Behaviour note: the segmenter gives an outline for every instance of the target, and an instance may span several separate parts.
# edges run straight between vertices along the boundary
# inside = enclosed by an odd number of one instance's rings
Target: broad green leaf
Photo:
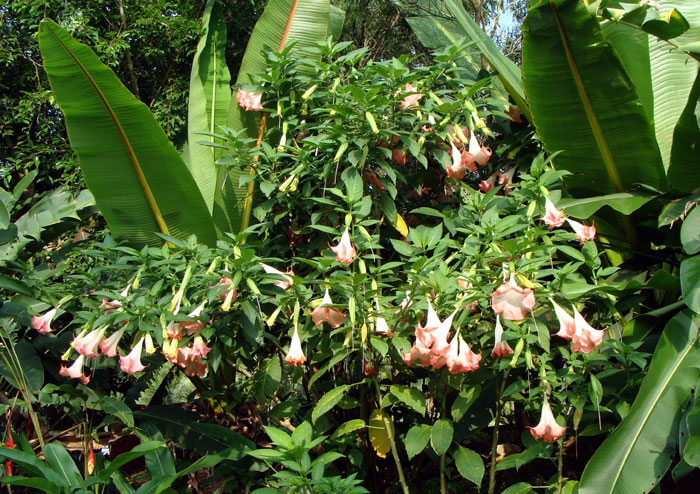
[[[339,386],[332,389],[321,397],[316,406],[312,412],[312,422],[316,423],[317,419],[329,411],[339,402],[350,387],[349,385],[342,385],[344,386]]]
[[[315,48],[317,43],[325,41],[328,35],[330,20],[330,7],[329,0],[270,0],[255,26],[247,46],[236,80],[236,86],[252,83],[255,75],[263,71],[265,67],[264,51],[280,51],[291,43],[295,43],[294,53],[304,49]],[[247,228],[253,199],[253,181],[247,186],[239,187],[239,178],[251,171],[247,169],[236,169],[227,174],[220,173],[217,180],[217,203],[228,210],[233,210],[230,219],[234,233]],[[245,129],[247,136],[257,139],[260,125],[261,112],[245,111],[239,107],[235,95],[231,99],[227,122],[229,127],[237,131]],[[222,190],[225,178],[227,187]]]
[[[282,372],[280,361],[275,355],[265,361],[258,370],[255,375],[255,384],[254,389],[256,397],[259,402],[263,402],[276,391],[281,380]]]
[[[26,487],[30,487],[37,490],[53,494],[57,494],[63,492],[63,491],[60,487],[44,478],[34,478],[21,476],[15,474],[14,476],[0,477],[0,485],[14,485]]]
[[[685,435],[679,443],[679,449],[685,462],[690,465],[696,466],[700,466],[700,401],[697,396],[698,388],[696,385],[694,398],[691,402],[684,416],[684,424],[682,424],[682,431],[685,424]]]
[[[0,202],[0,230],[5,230],[3,229],[9,228],[8,227],[10,223],[10,216],[8,211],[6,207],[3,203]]]
[[[75,463],[72,458],[63,446],[59,443],[49,443],[44,446],[43,451],[46,459],[49,464],[64,480],[67,485],[74,487],[79,487],[84,484],[82,476]]]
[[[115,416],[117,418],[126,425],[130,427],[134,427],[134,418],[131,409],[123,401],[116,397],[108,396],[104,396],[99,401],[99,405],[105,413]]]
[[[512,485],[503,491],[502,494],[527,494],[535,492],[532,488],[530,484],[523,482],[519,482],[513,485]]]
[[[62,475],[35,456],[18,449],[14,449],[0,446],[0,458],[4,463],[4,459],[8,459],[23,467],[21,468],[35,476],[48,480],[49,482],[61,487],[68,487],[69,484]]]
[[[63,29],[51,20],[43,20],[39,28],[39,42],[45,68],[56,99],[64,114],[71,145],[78,156],[85,179],[114,236],[138,244],[162,245],[163,241],[156,232],[183,239],[195,234],[200,242],[210,245],[216,243],[216,235],[210,214],[193,178],[179,155],[156,122],[146,105],[135,98],[119,81],[114,73],[102,63],[91,49],[75,40]]]
[[[700,360],[700,346],[698,342],[700,316],[687,310],[678,314],[668,323],[661,336],[650,365],[637,396],[628,414],[621,424],[602,444],[587,464],[582,476],[579,490],[580,494],[598,494],[604,492],[613,492],[617,494],[633,494],[650,491],[663,476],[670,465],[675,452],[682,409],[689,399],[692,387],[697,383],[700,372],[696,363]]]
[[[497,72],[500,80],[519,108],[521,112],[528,120],[532,121],[530,111],[521,79],[521,72],[517,65],[502,54],[494,42],[476,23],[465,9],[462,3],[455,0],[445,0],[445,4],[462,28],[469,39],[477,42],[477,46],[483,56]]]
[[[661,153],[664,165],[668,170],[672,152],[672,146],[675,138],[674,131],[679,119],[685,108],[698,71],[698,63],[680,50],[673,50],[669,44],[658,40],[655,36],[649,35],[649,44],[651,68],[652,86],[654,93],[654,111],[653,118],[656,137]],[[680,37],[674,39],[673,43],[679,45],[700,39],[700,2],[684,0],[658,0],[659,12],[665,13],[675,8],[679,9],[692,27]],[[690,191],[695,187],[688,187],[687,177],[675,175],[675,180],[668,178],[677,187],[680,182],[682,190]]]
[[[640,192],[627,192],[575,199],[566,198],[558,201],[557,206],[560,209],[566,209],[566,213],[572,217],[584,219],[590,217],[602,207],[607,206],[625,215],[629,215],[656,197],[657,195],[649,191],[642,191]]]
[[[344,170],[341,177],[345,187],[347,199],[349,203],[354,203],[362,199],[364,187],[363,186],[363,181],[356,167],[349,167]]]
[[[695,254],[700,252],[700,208],[695,207],[688,215],[682,224],[680,234],[681,242],[685,251],[689,254]]]
[[[121,454],[114,459],[105,469],[99,472],[99,476],[101,479],[106,481],[115,471],[125,464],[144,455],[149,452],[166,446],[162,441],[146,441],[136,446],[129,451]]]
[[[329,34],[332,35],[334,41],[339,41],[341,36],[342,31],[345,20],[346,11],[333,5],[330,5],[329,30]]]
[[[24,340],[20,340],[12,346],[6,346],[0,347],[0,374],[13,386],[19,389],[15,377],[19,374],[21,379],[31,391],[38,392],[42,387],[44,383],[44,368],[41,359],[32,344]]]
[[[633,184],[642,183],[658,189],[666,188],[665,174],[650,118],[643,109],[633,84],[615,51],[605,37],[596,19],[590,16],[584,3],[577,0],[538,0],[529,10],[523,29],[523,80],[535,127],[546,149],[551,152],[562,151],[555,160],[555,167],[574,172],[564,179],[572,194],[582,196],[593,194],[626,192]]]
[[[695,312],[700,314],[700,255],[695,255],[682,261],[680,269],[681,289],[683,300],[687,306]]]
[[[287,449],[293,449],[294,445],[290,435],[283,431],[274,427],[263,426],[265,430],[273,444],[280,446]]]
[[[431,435],[431,444],[436,454],[439,455],[445,454],[451,445],[454,431],[453,426],[451,421],[443,418],[436,421],[432,428]]]
[[[668,172],[669,182],[675,187],[683,191],[695,191],[700,183],[700,168],[698,164],[700,160],[700,70],[698,70],[696,78],[684,109],[673,132],[673,142],[671,150],[671,160]]]
[[[481,385],[477,385],[470,387],[466,390],[462,390],[455,399],[451,411],[452,417],[455,422],[459,422],[464,415],[479,396],[481,391]]]
[[[434,50],[442,50],[460,43],[466,34],[458,23],[453,19],[432,15],[424,14],[420,16],[407,17],[406,20],[411,28],[415,33],[422,44],[428,48]],[[468,79],[477,80],[480,68],[479,64],[473,60],[472,56],[465,53],[457,62],[464,71],[461,76]]]
[[[460,474],[466,479],[471,481],[478,486],[480,486],[485,470],[483,460],[479,454],[467,448],[460,446],[454,455],[455,465]]]
[[[333,433],[332,438],[336,438],[357,430],[365,428],[366,423],[361,419],[353,419],[344,423],[337,427]]]
[[[214,142],[214,138],[197,134],[202,132],[213,133],[219,131],[218,126],[226,124],[231,100],[230,75],[225,59],[226,39],[226,26],[221,6],[216,0],[208,0],[202,19],[204,33],[198,44],[192,66],[188,107],[188,155],[187,164],[213,217],[215,225],[219,233],[233,231],[225,208],[221,207],[214,209],[214,201],[218,170],[215,162],[221,153],[221,149],[198,144],[202,141]]]
[[[426,409],[426,400],[424,395],[417,389],[412,387],[400,385],[393,385],[389,388],[391,393],[402,402],[413,409],[420,414],[424,416]]]
[[[406,450],[409,460],[424,450],[430,440],[432,430],[432,426],[425,424],[420,424],[412,427],[407,433],[404,440]]]

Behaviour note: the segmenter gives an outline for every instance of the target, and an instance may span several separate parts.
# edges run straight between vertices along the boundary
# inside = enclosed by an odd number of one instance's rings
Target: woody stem
[[[558,466],[557,492],[557,494],[562,494],[563,484],[563,454],[564,450],[563,443],[563,439],[560,439],[559,442]]]
[[[501,397],[502,397],[510,370],[511,369],[507,369],[504,374],[503,379],[501,383],[496,382],[497,393],[496,406],[493,431],[492,433],[491,460],[489,471],[489,475],[488,494],[494,494],[495,490],[496,461],[497,455],[498,438],[500,419],[501,419],[502,407]]]
[[[441,494],[447,494],[447,488],[445,472],[445,465],[446,453],[443,453],[440,457],[440,482]],[[447,393],[446,388],[446,381],[444,381],[442,401],[442,417],[444,418],[446,415],[446,397]]]

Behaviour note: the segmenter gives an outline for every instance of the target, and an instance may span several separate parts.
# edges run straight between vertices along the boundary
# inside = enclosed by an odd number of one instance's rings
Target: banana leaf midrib
[[[156,221],[162,233],[168,235],[170,234],[162,215],[143,173],[141,167],[130,143],[116,115],[97,84],[83,65],[63,42],[49,26],[46,27],[48,31],[72,59],[79,68],[91,85],[100,99],[113,122],[122,142],[123,142],[131,162]]]

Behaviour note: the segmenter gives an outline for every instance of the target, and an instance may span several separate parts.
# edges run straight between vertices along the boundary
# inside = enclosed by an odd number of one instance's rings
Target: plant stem
[[[396,445],[394,436],[391,425],[389,421],[390,419],[387,413],[382,413],[383,424],[389,440],[392,454],[396,465],[400,483],[404,494],[410,494],[405,478],[401,462]],[[382,400],[382,396],[380,387],[376,376],[373,380],[376,386],[378,402],[381,404]]]
[[[559,446],[558,465],[557,493],[557,494],[561,494],[563,490],[563,454],[564,452],[563,441],[561,438],[558,442]]]
[[[248,228],[251,214],[255,181],[249,182],[247,192],[244,203],[244,209],[242,217],[242,222],[240,230],[242,231]],[[267,117],[267,112],[261,118],[256,145],[256,147],[260,147],[263,137],[265,129]],[[255,176],[255,166],[259,158],[257,155],[253,159],[254,161],[250,169],[250,175]],[[244,238],[241,243],[245,243],[246,239]]]
[[[447,488],[445,472],[445,468],[446,452],[440,456],[440,482],[441,494],[447,494]],[[441,417],[445,419],[446,413],[446,398],[447,394],[446,385],[446,379],[444,379],[443,382],[444,383],[443,388]]]
[[[488,494],[494,494],[495,490],[496,461],[497,455],[498,437],[502,408],[501,397],[502,397],[510,370],[509,367],[504,373],[503,379],[499,386],[498,380],[496,383],[497,392],[496,407],[496,411],[494,421],[494,426],[492,435],[491,456],[491,461],[489,471],[489,477]]]

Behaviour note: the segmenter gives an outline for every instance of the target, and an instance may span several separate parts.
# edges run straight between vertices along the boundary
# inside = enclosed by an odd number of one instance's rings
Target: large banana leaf
[[[465,10],[461,1],[455,0],[444,0],[447,7],[464,31],[465,35],[472,41],[477,41],[477,46],[486,60],[496,71],[500,80],[519,108],[523,116],[532,121],[528,102],[527,102],[521,79],[521,71],[515,64],[502,54],[492,39],[482,30]]]
[[[205,31],[197,46],[191,73],[188,112],[188,156],[187,163],[211,214],[213,212],[217,175],[217,166],[215,162],[220,154],[220,148],[209,147],[198,143],[204,141],[213,142],[213,138],[198,134],[204,132],[217,132],[220,125],[226,125],[231,98],[230,85],[230,74],[225,61],[226,37],[226,26],[221,7],[216,0],[208,0],[202,20]],[[217,214],[213,216],[218,232],[229,230],[225,215]]]
[[[264,52],[270,50],[280,51],[291,43],[295,42],[295,51],[313,47],[327,38],[330,24],[330,7],[329,0],[270,0],[264,11],[254,28],[249,41],[237,76],[236,85],[251,83],[253,75],[262,71],[265,66]],[[227,174],[220,170],[217,182],[214,211],[215,221],[219,224],[217,215],[226,214],[229,231],[236,232],[247,224],[249,211],[244,215],[246,197],[253,193],[247,186],[239,187],[239,177],[250,172],[248,170],[236,169]],[[248,136],[255,138],[258,134],[261,112],[246,112],[239,107],[235,97],[232,96],[227,125],[237,131],[245,129]]]
[[[627,494],[642,494],[650,491],[663,476],[670,465],[675,452],[678,430],[683,407],[687,402],[700,374],[700,346],[698,342],[700,317],[687,309],[675,316],[667,325],[660,339],[645,378],[630,411],[619,427],[603,442],[586,466],[579,485],[579,494],[599,494],[604,493]]]
[[[120,82],[112,71],[102,63],[90,48],[76,41],[63,29],[51,20],[43,20],[39,28],[39,42],[45,68],[56,99],[64,114],[70,142],[79,158],[86,182],[114,236],[138,244],[162,245],[158,232],[181,238],[196,234],[200,243],[215,244],[216,236],[211,216],[190,172],[145,105],[136,99]]]
[[[698,70],[696,80],[688,98],[687,103],[674,130],[671,157],[671,164],[668,170],[669,182],[675,187],[684,191],[691,191],[697,189],[700,184],[700,70]]]
[[[330,5],[329,32],[329,34],[333,36],[334,41],[339,41],[342,31],[343,26],[345,21],[346,12],[342,9],[332,5]]]
[[[544,145],[550,152],[563,151],[556,159],[556,166],[575,173],[565,179],[571,194],[582,196],[624,192],[635,184],[642,183],[662,190],[667,187],[664,168],[651,121],[620,59],[605,37],[597,20],[589,15],[586,5],[580,0],[539,0],[529,10],[523,29],[523,82],[535,126]]]

